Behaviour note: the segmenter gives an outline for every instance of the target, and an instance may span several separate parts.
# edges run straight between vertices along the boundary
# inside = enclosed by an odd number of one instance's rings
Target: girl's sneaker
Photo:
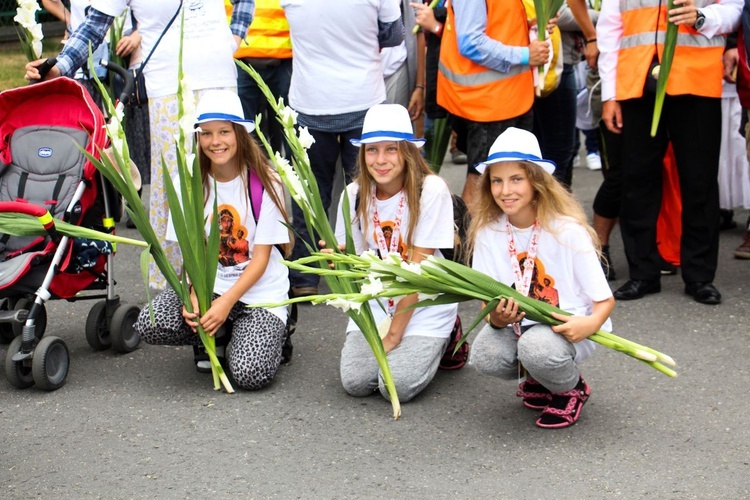
[[[586,163],[589,170],[601,170],[602,167],[601,160],[599,153],[593,152],[587,154],[586,159]]]
[[[551,392],[537,381],[529,376],[527,376],[526,380],[519,385],[519,389],[517,392],[517,396],[523,398],[522,403],[525,407],[536,410],[543,410],[549,405],[552,400],[552,396]]]
[[[553,393],[549,405],[542,412],[541,416],[536,420],[536,426],[544,428],[564,428],[569,427],[576,423],[580,417],[581,409],[590,396],[591,392],[590,388],[581,376],[576,387],[568,391],[560,393]]]

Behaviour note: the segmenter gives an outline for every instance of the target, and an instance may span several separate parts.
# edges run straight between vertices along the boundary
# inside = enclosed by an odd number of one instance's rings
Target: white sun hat
[[[533,163],[539,166],[551,175],[554,171],[557,165],[552,161],[541,158],[541,151],[536,136],[528,131],[517,128],[511,127],[503,132],[495,141],[490,149],[488,159],[484,162],[478,163],[475,167],[480,174],[483,173],[487,166],[495,163],[504,162],[513,162],[524,161]]]
[[[370,108],[367,112],[365,117],[362,131],[362,135],[360,139],[350,139],[350,142],[355,146],[359,147],[363,144],[390,141],[408,141],[418,147],[422,147],[426,140],[414,138],[412,123],[407,109],[400,105],[396,104],[379,104]]]
[[[228,121],[239,124],[245,127],[249,133],[255,129],[254,121],[245,119],[241,102],[239,97],[236,93],[229,90],[210,90],[204,93],[197,105],[196,110],[197,117],[196,124],[196,129],[203,123],[214,121]]]

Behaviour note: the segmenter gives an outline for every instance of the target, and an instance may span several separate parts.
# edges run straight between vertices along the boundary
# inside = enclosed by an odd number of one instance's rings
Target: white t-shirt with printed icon
[[[591,315],[593,303],[608,299],[612,294],[589,234],[582,226],[570,219],[560,219],[553,222],[552,232],[542,229],[539,236],[537,252],[529,296],[556,306],[574,315]],[[508,239],[506,227],[506,216],[502,215],[499,219],[477,231],[472,263],[473,268],[506,285],[514,286],[514,276],[508,249]],[[531,237],[532,227],[520,229],[511,226],[517,251],[517,257],[522,270]],[[592,354],[595,346],[594,342],[587,339],[573,344],[576,350],[576,362],[580,362]],[[605,331],[612,331],[612,324],[609,317],[601,328]],[[524,318],[522,325],[530,325],[535,323]]]
[[[216,183],[217,202],[219,215],[220,249],[214,292],[219,295],[226,293],[235,283],[252,259],[253,249],[256,244],[273,245],[289,243],[289,233],[282,213],[264,189],[260,213],[257,224],[255,223],[246,185],[240,176],[230,181]],[[282,263],[283,257],[274,245],[265,273],[261,277],[239,300],[248,305],[280,302],[288,299],[289,282],[288,277],[288,268]],[[211,188],[204,212],[208,222],[212,213],[214,201],[213,189]],[[287,307],[269,309],[283,321],[287,318]],[[176,241],[176,236],[170,214],[167,236],[167,240]],[[282,186],[277,185],[277,194],[280,199],[284,199]],[[210,222],[206,223],[205,232],[208,236],[210,229]]]
[[[450,248],[454,246],[454,229],[453,206],[450,190],[444,181],[436,175],[430,175],[425,178],[420,201],[421,205],[419,220],[416,225],[412,244],[417,247],[436,249],[435,256],[442,256],[439,248]],[[416,335],[441,338],[448,338],[454,325],[458,307],[456,303],[443,305],[416,308],[405,331],[404,336]],[[359,184],[355,182],[346,187],[350,203],[350,217],[352,221],[352,236],[357,254],[361,254],[367,250],[378,251],[375,229],[372,219],[372,208],[370,208],[370,218],[366,228],[367,234],[363,233],[364,227],[355,218],[355,203],[359,190]],[[390,248],[390,235],[396,220],[401,195],[397,194],[387,200],[376,200],[378,217],[386,239],[386,243]],[[407,206],[401,219],[401,232],[399,240],[399,252],[405,257],[410,214]],[[375,320],[378,325],[386,319],[386,300],[382,299],[380,305],[376,299],[369,302]],[[344,218],[340,207],[337,212],[336,239],[341,242],[345,241]],[[350,319],[346,332],[357,330],[356,324]]]

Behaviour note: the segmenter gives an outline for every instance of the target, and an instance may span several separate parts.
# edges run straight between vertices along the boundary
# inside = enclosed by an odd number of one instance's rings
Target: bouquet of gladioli
[[[144,282],[148,283],[148,264],[150,255],[188,311],[193,312],[190,288],[194,289],[199,305],[199,315],[204,314],[211,306],[219,249],[219,232],[216,205],[214,209],[208,238],[194,236],[204,234],[204,224],[203,189],[198,161],[194,149],[193,138],[195,120],[195,108],[192,91],[188,87],[182,68],[182,43],[179,52],[180,57],[178,90],[179,134],[175,137],[176,144],[179,185],[174,184],[166,163],[162,161],[164,182],[175,231],[183,256],[183,273],[181,278],[168,259],[150,223],[132,179],[129,168],[130,155],[122,124],[122,102],[115,107],[101,82],[96,80],[111,116],[107,129],[113,148],[113,160],[106,154],[99,159],[87,154],[88,158],[126,200],[126,209],[136,227],[148,245],[141,258],[141,266]],[[234,391],[217,357],[214,337],[207,335],[199,324],[197,331],[210,359],[215,391],[223,387],[229,394]],[[90,55],[89,64],[94,65]]]
[[[284,129],[284,133],[292,155],[291,164],[277,152],[274,152],[260,130],[260,116],[256,117],[256,131],[271,160],[275,165],[292,198],[303,211],[308,232],[312,236],[318,234],[328,248],[338,252],[338,243],[336,239],[327,214],[323,207],[315,177],[312,172],[306,150],[311,146],[314,140],[305,127],[299,127],[299,135],[295,129],[297,112],[284,105],[283,99],[276,100],[258,73],[240,61],[235,62],[254,79],[264,94]],[[394,419],[400,416],[400,405],[388,364],[386,354],[368,304],[360,302],[350,303],[332,300],[331,305],[337,306],[347,312],[363,333],[377,360],[392,404]],[[326,282],[334,294],[345,295],[359,293],[359,283],[343,275],[332,273],[325,275]],[[342,209],[345,217],[347,230],[346,246],[347,252],[354,252],[349,219],[349,200],[345,195]],[[321,261],[320,266],[327,267],[327,263]],[[343,272],[346,268],[347,264],[341,264]]]
[[[43,34],[41,24],[37,23],[36,14],[41,8],[36,0],[17,0],[18,6],[17,13],[13,20],[18,24],[18,33],[22,49],[28,61],[33,61],[40,58],[42,53],[42,44]]]
[[[480,272],[449,260],[432,256],[418,264],[404,262],[398,254],[390,254],[388,259],[382,260],[372,252],[360,256],[336,254],[315,253],[309,257],[285,264],[292,268],[325,276],[331,274],[361,282],[360,293],[321,295],[294,299],[290,302],[308,301],[316,303],[344,302],[351,305],[364,303],[373,298],[392,298],[396,300],[410,294],[418,293],[420,300],[416,307],[428,306],[474,300],[481,300],[486,306],[466,331],[464,338],[495,308],[501,299],[513,298],[529,320],[552,325],[561,324],[551,313],[570,314],[554,306],[528,297]],[[588,338],[606,347],[622,352],[643,362],[670,377],[676,376],[676,372],[671,368],[677,365],[670,356],[605,331],[599,331]],[[336,263],[336,271],[317,265],[329,261]]]

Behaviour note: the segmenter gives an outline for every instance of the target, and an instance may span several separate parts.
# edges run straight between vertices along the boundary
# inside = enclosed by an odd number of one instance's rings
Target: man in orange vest
[[[467,142],[468,174],[462,197],[470,207],[475,199],[478,188],[479,173],[474,166],[485,159],[494,140],[510,126],[531,131],[533,124],[531,109],[534,99],[534,81],[531,69],[547,62],[550,55],[549,43],[529,39],[529,26],[523,1],[450,0],[447,5],[447,17],[443,29],[439,66],[437,99],[439,104],[452,114],[467,119]]]
[[[617,300],[636,300],[647,294],[660,292],[660,259],[656,244],[656,229],[662,194],[662,163],[669,140],[673,145],[683,202],[682,213],[681,265],[686,294],[703,304],[719,304],[722,296],[713,284],[718,258],[719,197],[717,180],[721,129],[722,56],[725,43],[723,33],[731,32],[738,26],[743,0],[675,0],[673,9],[667,12],[667,1],[630,0],[626,2],[604,1],[597,25],[597,36],[600,53],[599,68],[602,84],[603,120],[609,130],[622,135],[622,157],[623,195],[620,222],[625,251],[629,266],[630,279],[613,294]],[[658,130],[652,139],[650,133],[655,100],[655,88],[668,20],[678,26],[677,42]]]
[[[247,36],[241,43],[234,56],[258,72],[270,89],[276,99],[281,98],[287,103],[292,71],[292,46],[288,23],[279,0],[256,0],[254,17],[251,25],[248,29]],[[239,95],[242,103],[245,116],[252,119],[259,113],[263,115],[261,123],[263,133],[269,140],[274,151],[280,151],[284,142],[282,129],[274,117],[267,117],[268,106],[266,99],[252,78],[243,70],[239,68],[237,82]],[[228,19],[232,18],[232,2],[229,0],[224,0]]]

